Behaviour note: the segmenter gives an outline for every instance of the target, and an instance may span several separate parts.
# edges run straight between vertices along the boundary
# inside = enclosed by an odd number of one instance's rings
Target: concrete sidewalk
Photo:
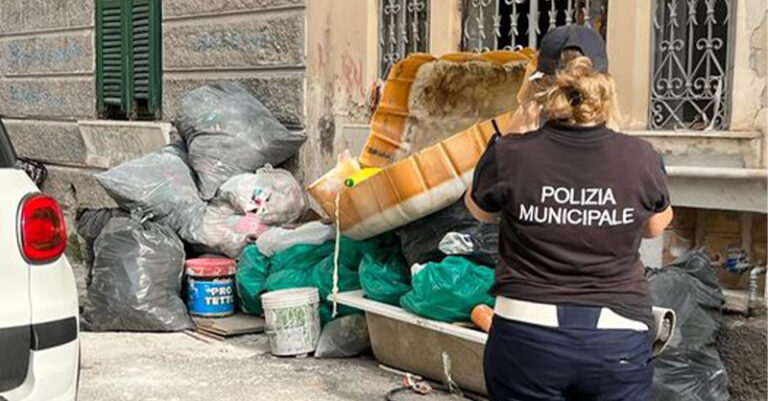
[[[266,335],[246,336],[223,342],[212,340],[205,342],[184,334],[82,333],[82,368],[80,401],[259,401],[263,400],[296,401],[334,401],[383,400],[387,391],[399,386],[400,378],[381,370],[370,357],[344,360],[328,360],[285,358],[275,358],[270,355]],[[437,395],[426,397],[408,394],[396,397],[398,400],[440,401],[453,399],[449,396]]]

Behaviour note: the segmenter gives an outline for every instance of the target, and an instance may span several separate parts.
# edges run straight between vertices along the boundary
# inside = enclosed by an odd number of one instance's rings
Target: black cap
[[[594,70],[604,73],[608,71],[608,62],[605,42],[601,36],[594,30],[584,26],[578,25],[559,26],[558,28],[546,33],[541,42],[539,49],[537,70],[542,73],[548,75],[553,75],[560,67],[560,62],[561,54],[564,50],[571,49],[576,49],[591,60]]]

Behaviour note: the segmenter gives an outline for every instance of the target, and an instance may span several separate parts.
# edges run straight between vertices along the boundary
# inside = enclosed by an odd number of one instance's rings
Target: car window
[[[0,120],[0,168],[5,168],[14,167],[16,162],[16,156],[13,148],[4,126]]]

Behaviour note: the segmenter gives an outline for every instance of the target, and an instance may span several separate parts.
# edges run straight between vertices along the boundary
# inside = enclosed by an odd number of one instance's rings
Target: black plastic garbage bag
[[[178,331],[195,328],[180,297],[182,274],[185,257],[183,244],[171,229],[162,225],[133,217],[129,218],[117,217],[110,220],[95,242],[95,258],[92,282],[89,288],[83,315],[83,328],[94,331]]]
[[[695,250],[682,257],[665,269],[649,269],[648,274],[654,305],[675,310],[678,321],[672,341],[666,351],[656,359],[652,400],[657,401],[729,401],[727,372],[716,348],[715,341],[722,324],[722,307],[725,301],[710,260],[701,250]]]
[[[442,210],[410,223],[397,231],[400,240],[403,253],[409,266],[442,260],[447,254],[441,248],[451,255],[462,256],[478,264],[489,266],[495,266],[498,260],[498,240],[499,228],[498,224],[490,224],[477,221],[471,214],[462,199]]]
[[[129,217],[128,213],[120,209],[114,208],[104,208],[102,209],[85,209],[79,212],[77,218],[77,232],[83,239],[86,243],[81,248],[81,253],[87,267],[88,271],[86,278],[86,285],[90,285],[92,273],[91,271],[94,259],[94,244],[97,238],[109,221],[114,217]]]
[[[188,146],[190,163],[197,174],[200,194],[205,201],[213,198],[220,185],[233,176],[254,171],[267,164],[277,165],[294,155],[307,137],[302,133],[289,131],[273,116],[271,112],[248,91],[239,85],[231,83],[219,83],[200,87],[188,93],[183,99],[178,123],[180,131]]]

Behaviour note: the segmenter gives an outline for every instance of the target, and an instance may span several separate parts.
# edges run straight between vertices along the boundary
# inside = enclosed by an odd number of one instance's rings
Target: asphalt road
[[[82,333],[82,368],[80,401],[259,401],[263,400],[296,401],[337,401],[346,400],[355,401],[384,400],[384,395],[391,389],[399,386],[400,378],[384,371],[369,357],[340,360],[322,360],[311,358],[277,358],[270,355],[267,338],[263,335],[241,337],[225,342],[200,340],[181,333],[170,334],[106,333]],[[453,399],[446,395],[432,395],[428,396],[406,395],[400,396],[396,400],[443,401]]]

